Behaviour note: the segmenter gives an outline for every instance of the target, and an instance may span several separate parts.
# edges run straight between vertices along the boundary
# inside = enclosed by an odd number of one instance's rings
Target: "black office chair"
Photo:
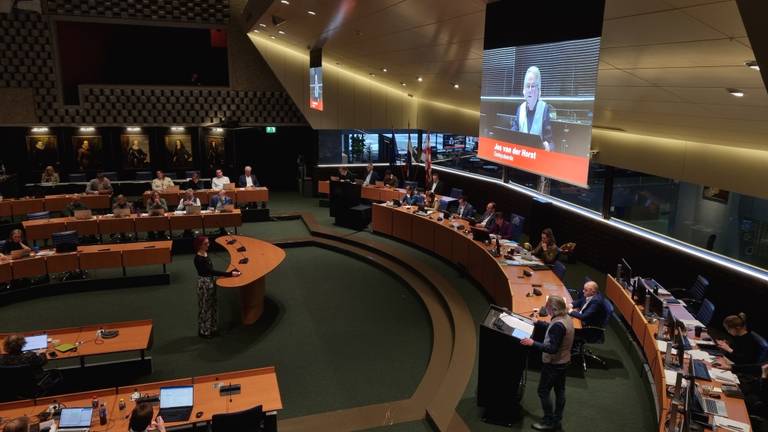
[[[7,401],[36,398],[44,396],[62,382],[63,378],[59,371],[54,369],[43,372],[42,375],[38,376],[38,369],[28,365],[0,365],[0,380],[3,384],[0,388],[0,400]]]
[[[564,280],[567,268],[566,268],[565,264],[559,261],[555,261],[552,268],[553,271],[556,275],[561,281],[561,282],[565,282],[565,280]]]
[[[407,186],[412,186],[414,190],[417,190],[418,186],[418,182],[414,181],[404,181],[403,183],[405,188],[409,187]]]
[[[211,432],[249,431],[262,432],[267,431],[266,426],[266,417],[261,404],[252,408],[243,411],[225,414],[213,414],[211,421]]]
[[[458,188],[452,188],[450,192],[450,197],[455,198],[457,199],[461,197],[463,193],[463,190]]]
[[[188,170],[184,172],[185,178],[189,179],[193,177],[194,174],[198,172],[199,171],[192,170]]]
[[[136,180],[141,181],[150,181],[154,178],[152,172],[148,171],[136,171],[135,176]]]
[[[513,228],[512,235],[512,240],[520,242],[523,232],[524,225],[525,221],[525,217],[512,213],[510,216],[510,222]]]
[[[670,292],[677,298],[685,302],[689,311],[693,312],[698,310],[699,305],[701,305],[706,296],[710,284],[708,280],[701,275],[698,275],[692,286],[686,290],[684,289],[671,289]]]
[[[27,220],[37,220],[50,219],[51,215],[51,211],[43,211],[39,212],[27,213]]]
[[[704,299],[701,304],[699,309],[695,316],[695,318],[705,326],[708,326],[712,319],[714,315],[715,307],[713,303],[707,299]]]
[[[75,252],[79,243],[79,237],[77,231],[73,230],[52,233],[51,237],[53,245],[57,253]],[[66,272],[60,275],[60,280],[63,281],[74,279],[84,279],[88,273],[82,270],[77,270],[70,272]]]
[[[105,171],[104,173],[103,171],[104,178],[105,177],[111,181],[116,181],[118,180],[118,176],[117,172],[111,171]]]
[[[79,183],[87,182],[87,178],[85,173],[70,173],[68,176],[68,181],[71,182],[81,182]]]
[[[604,320],[600,326],[585,326],[580,329],[577,329],[573,347],[574,357],[580,357],[582,360],[583,371],[587,371],[587,357],[598,362],[605,368],[606,362],[589,349],[587,345],[596,344],[604,344],[606,329],[608,322],[614,311],[614,305],[605,297],[603,303],[606,310],[606,315]]]

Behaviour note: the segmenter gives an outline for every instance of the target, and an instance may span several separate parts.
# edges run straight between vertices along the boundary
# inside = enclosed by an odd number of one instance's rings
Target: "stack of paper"
[[[704,351],[698,350],[690,350],[686,352],[692,357],[690,358],[697,360],[701,360],[710,362],[714,361],[715,357],[708,353]]]
[[[733,373],[731,371],[727,371],[718,369],[711,369],[710,374],[712,378],[719,382],[729,384],[739,384],[739,380],[737,376]]]
[[[657,340],[657,345],[660,352],[665,353],[667,349],[668,342],[661,340]],[[676,356],[676,349],[672,347],[671,353]]]
[[[729,419],[724,417],[718,416],[714,416],[713,424],[719,428],[723,428],[727,430],[730,430],[742,432],[748,432],[751,430],[751,426],[748,424]]]

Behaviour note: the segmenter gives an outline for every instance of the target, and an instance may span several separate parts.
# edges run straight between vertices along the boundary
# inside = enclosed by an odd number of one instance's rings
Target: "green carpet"
[[[248,328],[240,326],[237,293],[220,290],[221,337],[203,341],[196,336],[196,310],[195,277],[190,255],[177,255],[169,268],[173,283],[168,286],[153,286],[70,294],[27,301],[0,308],[3,319],[0,331],[48,328],[110,321],[152,318],[155,322],[155,345],[152,353],[154,371],[138,380],[151,381],[271,365],[276,365],[285,409],[279,415],[287,418],[409,397],[419,383],[429,358],[432,334],[427,313],[419,299],[397,279],[379,269],[345,255],[315,247],[287,249],[287,258],[268,278],[268,302],[263,322]],[[610,362],[607,371],[597,367],[584,374],[574,366],[568,378],[565,431],[647,431],[655,428],[655,414],[648,386],[624,330],[614,321],[608,331],[606,344],[594,350]],[[335,227],[341,234],[388,243],[399,248],[415,266],[430,266],[450,280],[465,300],[477,324],[486,311],[489,302],[479,287],[442,260],[396,241],[373,234]],[[327,208],[319,208],[317,199],[300,198],[297,194],[272,192],[270,199],[271,214],[305,211],[312,213],[320,224],[332,225]],[[239,233],[273,241],[308,236],[301,220],[245,224]],[[473,431],[509,430],[483,423],[475,403],[476,367],[457,410]],[[512,430],[529,430],[530,424],[538,419],[541,410],[535,392],[538,372],[528,371],[528,387],[522,404],[527,416]],[[568,287],[580,287],[586,274],[602,284],[605,277],[587,266],[571,263],[567,276]],[[385,425],[371,430],[412,431],[432,430],[426,420],[396,425]],[[221,253],[213,255],[216,267],[223,267],[229,257]]]

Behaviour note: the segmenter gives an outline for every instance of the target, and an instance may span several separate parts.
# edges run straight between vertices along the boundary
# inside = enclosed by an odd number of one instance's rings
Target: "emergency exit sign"
[[[277,132],[277,131],[276,127],[272,126],[267,126],[265,129],[266,133],[269,134],[273,134]]]

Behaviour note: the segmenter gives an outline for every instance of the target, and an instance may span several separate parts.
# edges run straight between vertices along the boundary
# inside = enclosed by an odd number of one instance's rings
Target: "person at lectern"
[[[337,175],[340,181],[350,181],[350,182],[354,181],[354,174],[345,166],[340,166],[338,169],[338,173]]]
[[[439,175],[437,172],[433,172],[431,176],[431,180],[426,186],[426,190],[434,193],[440,195],[444,194],[444,183],[439,179]]]
[[[553,264],[557,259],[560,250],[556,244],[553,232],[551,228],[545,228],[541,234],[541,241],[531,253],[540,259],[546,264]]]
[[[220,276],[231,277],[236,277],[240,275],[240,271],[225,271],[215,270],[211,260],[208,255],[208,250],[210,246],[210,240],[205,236],[197,236],[192,244],[196,252],[194,260],[194,264],[198,274],[197,290],[199,311],[198,316],[198,333],[200,337],[209,338],[214,337],[218,329],[217,304],[217,294],[215,282],[215,278]]]
[[[521,339],[520,343],[525,346],[530,346],[542,352],[542,362],[541,375],[538,387],[538,393],[544,414],[542,420],[532,425],[533,429],[546,431],[559,430],[563,415],[565,404],[565,382],[567,369],[570,362],[572,347],[575,333],[572,320],[568,315],[565,300],[558,296],[549,296],[545,305],[546,310],[551,318],[546,330],[543,342],[537,342],[530,338]],[[554,388],[555,401],[554,407],[550,395]],[[546,325],[546,323],[539,321],[536,325]]]
[[[550,106],[540,98],[541,94],[541,73],[537,66],[530,66],[526,72],[523,84],[523,90],[524,102],[519,105],[516,114],[513,118],[511,126],[512,130],[528,134],[539,135],[542,139],[542,143],[544,150],[549,151],[553,150],[554,146],[552,130],[550,119]]]

